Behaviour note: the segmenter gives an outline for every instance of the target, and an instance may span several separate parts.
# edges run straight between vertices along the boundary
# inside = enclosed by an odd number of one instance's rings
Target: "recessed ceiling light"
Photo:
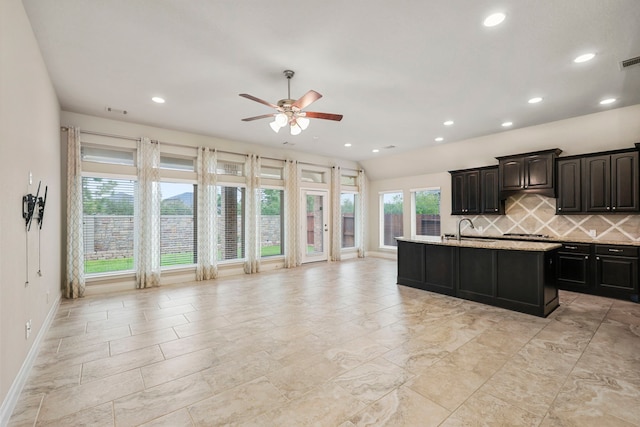
[[[533,104],[538,103],[542,101],[542,98],[540,97],[535,97],[528,100],[528,103]]]
[[[614,98],[610,98],[602,100],[600,102],[601,105],[606,105],[614,103],[618,99]]]
[[[450,126],[454,124],[454,121],[452,120],[448,120],[443,123],[446,126]]]
[[[372,152],[374,153],[378,153],[379,151],[379,149],[373,149]]]
[[[504,127],[509,127],[513,125],[513,123],[509,121],[505,122],[503,122],[501,126]]]
[[[434,140],[437,142],[441,142],[445,139],[442,137],[436,137]]]
[[[490,15],[486,18],[485,19],[483,23],[485,27],[492,27],[498,25],[503,22],[506,16],[504,13],[498,12],[500,13],[495,13]]]
[[[350,143],[345,143],[344,146],[346,147],[350,147],[353,145]]]
[[[156,103],[163,104],[161,103],[165,103],[165,99],[155,96],[157,97],[152,97],[152,101]]]
[[[595,57],[595,53],[585,53],[575,58],[574,61],[575,63],[579,63],[586,62],[594,58]]]

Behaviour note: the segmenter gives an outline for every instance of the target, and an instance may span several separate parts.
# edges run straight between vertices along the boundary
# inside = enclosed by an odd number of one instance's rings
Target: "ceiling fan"
[[[291,134],[297,135],[307,128],[309,124],[309,118],[314,118],[337,121],[341,120],[343,116],[339,114],[326,113],[306,111],[301,111],[305,108],[322,97],[321,94],[313,90],[309,91],[297,100],[291,99],[290,90],[290,82],[295,73],[291,70],[285,70],[283,73],[287,79],[288,85],[288,95],[286,99],[280,99],[276,105],[248,94],[238,94],[242,97],[261,103],[270,107],[274,108],[277,112],[242,119],[242,121],[251,121],[270,117],[274,117],[274,121],[270,123],[271,128],[277,133],[283,127],[289,125]]]

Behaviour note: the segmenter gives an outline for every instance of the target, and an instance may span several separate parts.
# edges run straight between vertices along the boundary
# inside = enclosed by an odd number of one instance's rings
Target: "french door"
[[[326,261],[328,258],[329,238],[328,223],[328,192],[319,190],[303,190],[301,192],[301,233],[300,233],[302,252],[302,263],[321,261]]]

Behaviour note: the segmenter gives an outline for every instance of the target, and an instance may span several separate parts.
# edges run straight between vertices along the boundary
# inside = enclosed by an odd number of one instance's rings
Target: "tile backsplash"
[[[564,239],[586,239],[627,242],[632,241],[640,241],[640,214],[626,215],[622,214],[600,215],[556,215],[556,199],[534,194],[520,194],[507,198],[505,208],[505,215],[479,215],[470,217],[476,227],[473,231],[465,222],[463,230],[466,234],[473,234],[485,236],[499,236],[505,233],[517,233],[542,234]],[[595,238],[589,234],[589,230],[595,230]],[[482,226],[482,232],[478,231]]]

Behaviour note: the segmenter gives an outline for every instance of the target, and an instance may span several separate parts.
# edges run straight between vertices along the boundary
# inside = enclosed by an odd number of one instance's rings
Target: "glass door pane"
[[[327,193],[323,191],[302,190],[301,199],[303,205],[301,208],[302,217],[301,226],[301,244],[303,245],[302,262],[325,261],[328,259],[328,224],[326,208],[327,200]]]

